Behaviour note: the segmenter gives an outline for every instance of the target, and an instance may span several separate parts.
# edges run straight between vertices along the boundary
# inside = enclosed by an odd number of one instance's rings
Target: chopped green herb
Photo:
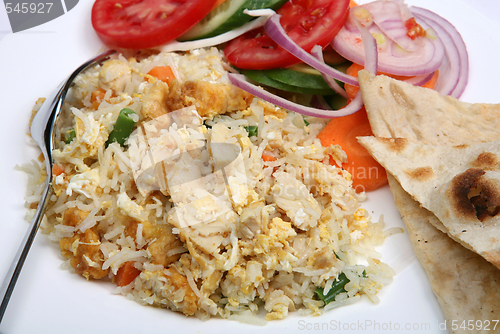
[[[326,295],[326,297],[323,293],[324,289],[320,287],[318,287],[315,291],[316,294],[318,298],[324,302],[324,306],[335,300],[336,296],[340,293],[345,292],[347,292],[344,288],[346,284],[350,282],[350,281],[343,272],[338,277],[332,284],[332,286]]]
[[[249,137],[256,136],[258,135],[258,126],[246,126],[244,127],[245,129],[248,133]]]
[[[207,121],[204,121],[203,125],[208,129],[211,129],[213,127],[211,125],[207,124]]]
[[[66,144],[70,144],[76,136],[76,132],[74,128],[67,130],[64,135],[64,141]]]
[[[303,120],[306,126],[309,126],[311,124],[304,118]]]
[[[127,139],[133,131],[135,125],[135,121],[129,116],[136,113],[128,108],[123,108],[120,112],[116,122],[113,129],[110,134],[106,143],[106,148],[110,144],[114,142],[118,142],[122,147]]]

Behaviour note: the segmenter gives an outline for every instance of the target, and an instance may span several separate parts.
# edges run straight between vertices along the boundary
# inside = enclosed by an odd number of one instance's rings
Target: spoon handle
[[[48,202],[48,199],[52,193],[52,187],[49,178],[47,178],[46,185],[34,216],[18,251],[10,267],[0,288],[0,296],[4,296],[0,308],[0,322],[1,322],[20,273],[29,251],[39,228]]]
[[[0,324],[2,320],[16,283],[31,246],[41,223],[49,198],[53,191],[51,184],[52,168],[53,162],[52,157],[52,153],[54,141],[54,129],[58,116],[67,93],[73,81],[79,73],[107,59],[117,51],[109,50],[89,60],[76,69],[67,80],[63,81],[47,100],[44,103],[33,119],[31,127],[31,135],[40,148],[44,156],[47,172],[47,177],[44,191],[40,200],[34,217],[19,249],[0,288],[0,296],[4,295],[0,308]]]

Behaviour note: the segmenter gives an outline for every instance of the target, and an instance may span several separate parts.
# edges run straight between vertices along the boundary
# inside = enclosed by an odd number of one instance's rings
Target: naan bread
[[[500,139],[500,104],[472,104],[463,102],[448,96],[442,96],[438,92],[426,88],[418,87],[382,75],[376,76],[364,70],[358,73],[360,87],[372,130],[376,137],[408,138],[413,141],[429,144],[452,145],[469,144]]]
[[[434,213],[444,226],[447,232],[453,239],[482,256],[488,261],[500,268],[500,141],[489,142],[467,146],[432,146],[414,142],[401,138],[360,137],[359,141],[380,164],[393,175],[405,190],[426,209]]]
[[[447,328],[454,333],[471,333],[458,327],[456,332],[452,330],[452,320],[456,324],[461,324],[470,320],[481,320],[482,325],[490,322],[490,330],[476,331],[474,333],[498,333],[500,329],[493,330],[494,320],[499,320],[500,300],[500,271],[494,266],[478,255],[461,246],[432,226],[441,222],[429,211],[420,207],[393,177],[389,175],[389,183],[395,199],[395,203],[399,210],[404,220],[417,257],[424,268],[443,311],[444,316],[447,321]]]
[[[442,97],[431,90],[412,86],[383,76],[375,76],[366,71],[360,71],[359,76],[359,83],[372,129],[375,135],[381,137],[402,137],[428,144],[455,145],[476,143],[500,139],[500,127],[497,126],[500,121],[500,107],[496,105],[460,103],[452,98]],[[447,235],[438,231],[447,231],[442,223],[430,212],[424,209],[405,192],[397,182],[389,175],[389,185],[394,196],[396,206],[400,212],[411,239],[415,253],[429,276],[431,286],[440,304],[447,322],[448,328],[452,333],[469,333],[462,329],[452,330],[451,325],[453,320],[459,321],[477,319],[495,320],[499,318],[500,308],[496,294],[491,298],[480,298],[489,295],[493,291],[500,291],[500,283],[497,278],[499,274],[498,269],[476,254],[450,239]],[[470,111],[475,112],[477,117],[489,119],[495,126],[491,127],[488,122],[478,121],[488,132],[478,131],[478,126],[472,125],[476,120],[467,112],[459,112],[464,107]],[[476,331],[480,333],[500,333],[500,325],[494,331],[490,330]],[[467,131],[473,127],[479,137],[470,136]],[[439,100],[446,108],[433,103],[432,99]],[[466,284],[469,277],[475,278],[474,284]],[[419,100],[430,101],[424,107]],[[468,261],[459,262],[465,258],[477,259]],[[441,111],[445,109],[453,109],[450,113]],[[474,302],[476,296],[481,306]],[[443,249],[449,256],[443,256]],[[417,105],[421,110],[414,111]],[[455,108],[458,103],[462,108]],[[410,100],[414,103],[404,103]],[[448,99],[451,103],[446,106]],[[453,265],[460,262],[460,266]],[[464,276],[465,271],[470,274]]]

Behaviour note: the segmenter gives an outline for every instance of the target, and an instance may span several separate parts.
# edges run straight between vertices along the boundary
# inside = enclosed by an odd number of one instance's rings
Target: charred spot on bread
[[[499,163],[499,161],[497,155],[491,152],[482,152],[476,159],[476,160],[472,162],[472,166],[485,169],[492,169],[496,167]]]
[[[399,152],[403,151],[406,147],[408,143],[408,140],[404,138],[378,138],[379,140],[387,146],[390,151]]]
[[[484,223],[490,218],[500,214],[500,193],[498,185],[493,180],[483,177],[486,173],[485,169],[477,168],[470,168],[464,172],[455,176],[451,181],[450,192],[449,196],[453,207],[461,218],[470,219],[477,219]]]
[[[425,167],[420,167],[410,170],[406,170],[405,172],[408,177],[416,181],[426,181],[436,176],[431,166],[427,166]]]

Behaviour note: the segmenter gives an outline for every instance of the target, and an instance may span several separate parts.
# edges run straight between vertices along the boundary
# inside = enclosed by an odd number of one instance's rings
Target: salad
[[[332,118],[331,122],[319,136],[323,145],[340,144],[349,156],[349,162],[342,166],[353,174],[354,186],[360,191],[370,191],[387,184],[385,171],[356,141],[357,136],[372,134],[357,82],[357,72],[364,68],[373,73],[384,74],[417,85],[435,89],[442,94],[460,98],[467,84],[469,74],[467,49],[460,34],[452,24],[442,17],[424,8],[406,5],[403,0],[378,0],[358,6],[354,1],[342,0],[288,1],[266,0],[187,1],[181,4],[166,0],[160,2],[151,0],[136,1],[96,0],[92,10],[92,24],[97,34],[109,47],[131,49],[151,48],[163,51],[185,51],[197,48],[216,46],[224,51],[225,56],[234,69],[230,77],[232,83],[252,94],[285,109],[308,116]],[[371,176],[361,172],[370,169],[377,170]],[[332,129],[347,129],[333,132]]]

